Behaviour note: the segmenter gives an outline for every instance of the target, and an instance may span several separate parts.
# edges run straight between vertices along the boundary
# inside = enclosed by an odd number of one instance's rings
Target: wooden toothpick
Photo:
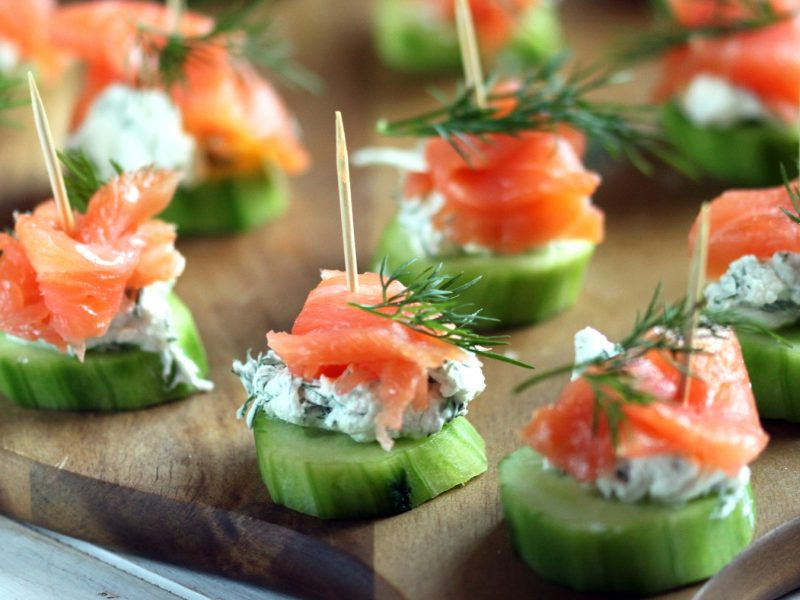
[[[487,107],[486,92],[483,85],[483,76],[477,40],[471,11],[467,0],[456,0],[455,12],[459,43],[466,84],[473,89],[476,105],[482,109]]]
[[[169,19],[169,30],[174,33],[180,33],[180,26],[183,15],[185,11],[185,5],[184,0],[167,0],[167,7]]]
[[[353,293],[359,293],[355,240],[352,210],[352,202],[349,169],[349,162],[342,116],[337,110],[335,114],[336,126],[337,167],[339,187],[340,211],[347,283],[349,291]]]
[[[691,313],[684,332],[684,341],[687,349],[691,349],[698,316],[696,308],[702,299],[705,285],[705,277],[708,253],[708,242],[710,226],[709,221],[709,203],[702,204],[699,216],[699,225],[692,258],[690,262],[687,300],[690,304]],[[688,351],[684,363],[685,368],[684,403],[688,400],[692,380],[690,376],[691,370],[692,352]]]
[[[63,230],[71,237],[75,232],[74,219],[70,206],[60,166],[45,110],[32,73],[28,71],[28,78],[32,102],[34,121],[41,146],[50,183],[56,204],[60,223]]]

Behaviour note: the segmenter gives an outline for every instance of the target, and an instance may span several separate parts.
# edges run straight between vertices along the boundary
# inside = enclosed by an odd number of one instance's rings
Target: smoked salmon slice
[[[591,195],[600,183],[600,177],[584,168],[580,156],[583,146],[582,137],[574,132],[531,131],[515,135],[493,135],[485,139],[474,139],[472,146],[461,147],[467,155],[467,161],[446,141],[438,138],[430,140],[426,147],[425,156],[429,169],[426,173],[410,173],[405,189],[407,195],[435,191],[441,193],[446,201],[434,217],[434,224],[448,238],[461,245],[476,244],[500,253],[518,253],[539,245],[562,239],[580,239],[598,243],[603,239],[604,214],[591,203]]]
[[[703,74],[717,76],[756,95],[773,113],[789,121],[795,118],[800,97],[800,54],[796,51],[800,44],[800,16],[794,16],[775,24],[755,29],[714,36],[698,36],[685,45],[667,54],[663,63],[663,79],[656,92],[657,98],[666,99],[679,94],[697,76]],[[747,16],[747,8],[738,3],[706,2],[683,2],[672,2],[680,21],[690,27],[728,21]],[[788,12],[798,12],[800,1],[775,2],[776,8]]]
[[[298,138],[294,122],[285,106],[273,89],[255,70],[239,58],[233,56],[221,45],[205,46],[187,60],[183,79],[170,86],[168,91],[181,112],[184,129],[194,137],[206,155],[205,167],[209,175],[224,176],[258,171],[267,162],[276,164],[289,173],[298,173],[307,167],[310,158]],[[93,100],[110,84],[121,82],[135,87],[151,85],[155,65],[147,63],[148,53],[143,51],[143,44],[164,44],[155,32],[170,31],[171,22],[166,6],[147,2],[102,0],[66,6],[58,9],[54,22],[55,38],[63,47],[88,63],[87,82],[73,116],[73,128],[84,120]],[[214,21],[209,17],[188,11],[182,17],[180,32],[187,37],[203,35],[213,30]]]
[[[725,273],[730,263],[746,255],[753,255],[762,260],[771,258],[775,252],[800,252],[800,227],[788,218],[784,210],[795,212],[790,196],[784,185],[771,188],[727,191],[710,203],[710,220],[707,275],[716,279]],[[697,219],[690,232],[689,239],[690,250],[694,247],[698,226]]]
[[[135,291],[156,281],[171,281],[183,271],[185,260],[174,248],[175,227],[151,218],[165,208],[178,185],[179,175],[175,172],[148,168],[118,176],[97,191],[91,198],[85,215],[76,214],[76,230],[72,237],[62,230],[58,221],[54,201],[45,202],[32,213],[17,216],[13,235],[0,234],[0,329],[13,335],[32,340],[43,339],[64,350],[69,346],[80,358],[84,353],[85,339],[104,335],[113,319],[129,302]]]
[[[524,11],[535,6],[538,2],[534,0],[468,0],[475,26],[482,47],[489,51],[494,51],[504,44],[511,36],[517,20]],[[455,21],[455,0],[435,0],[434,4],[445,18]]]
[[[16,46],[22,61],[32,63],[41,69],[46,77],[51,78],[57,76],[66,64],[66,60],[51,38],[50,22],[56,9],[56,0],[0,0],[0,40],[10,41]]]
[[[292,374],[311,381],[324,376],[338,378],[337,387],[342,394],[362,383],[379,382],[379,399],[384,407],[376,419],[376,437],[384,448],[391,448],[392,444],[386,429],[401,430],[405,411],[410,405],[417,411],[428,407],[428,370],[442,366],[445,360],[465,360],[466,354],[460,348],[389,319],[374,315],[351,305],[351,303],[373,305],[383,302],[380,276],[372,272],[359,275],[359,294],[348,291],[345,274],[337,271],[323,271],[321,284],[311,292],[290,333],[269,331],[266,336],[269,346],[285,363]],[[401,284],[395,282],[390,292],[402,290]]]
[[[698,335],[693,342],[701,351],[694,354],[691,367],[694,377],[687,402],[683,400],[682,375],[673,357],[653,350],[633,363],[629,371],[637,388],[652,396],[653,401],[647,404],[624,403],[621,407],[624,416],[620,425],[618,447],[614,447],[606,417],[599,412],[595,428],[595,394],[590,383],[582,377],[566,385],[556,404],[538,409],[521,434],[532,448],[544,454],[547,459],[580,481],[592,481],[612,469],[617,458],[634,458],[663,454],[676,454],[690,458],[703,468],[723,471],[732,476],[756,457],[767,444],[768,437],[761,427],[739,343],[732,332]]]

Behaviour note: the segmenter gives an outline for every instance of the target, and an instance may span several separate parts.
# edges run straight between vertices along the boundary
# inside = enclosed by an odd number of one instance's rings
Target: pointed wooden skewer
[[[336,126],[337,167],[339,187],[340,211],[347,283],[349,291],[357,294],[359,290],[354,230],[348,154],[342,116],[337,110],[335,114]]]
[[[455,8],[456,23],[466,85],[474,90],[475,101],[477,106],[482,109],[487,107],[486,93],[483,83],[483,76],[477,40],[471,11],[467,0],[457,0]]]
[[[69,236],[73,235],[75,230],[74,219],[70,206],[58,158],[44,107],[32,73],[28,72],[28,78],[32,102],[34,121],[41,146],[50,183],[56,204],[60,223],[62,228]]]
[[[699,216],[699,226],[692,259],[690,263],[687,299],[692,310],[684,332],[684,342],[687,349],[691,348],[698,317],[696,306],[702,300],[704,287],[708,253],[709,223],[709,203],[702,204]],[[692,378],[688,375],[691,373],[692,353],[687,351],[684,363],[685,370],[684,403],[689,399]]]
[[[185,10],[185,4],[184,0],[167,0],[167,7],[169,18],[169,30],[174,33],[179,33],[181,21]]]

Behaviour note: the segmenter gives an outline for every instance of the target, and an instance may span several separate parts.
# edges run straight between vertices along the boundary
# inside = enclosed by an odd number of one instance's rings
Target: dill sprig
[[[82,150],[58,151],[58,157],[64,168],[63,177],[71,207],[81,212],[86,212],[90,198],[107,182],[100,176],[98,169]],[[119,164],[112,160],[111,164],[118,175],[124,171]]]
[[[776,24],[794,16],[792,12],[776,11],[769,2],[761,0],[735,0],[735,4],[745,9],[749,15],[742,18],[726,20],[706,25],[687,27],[678,21],[673,11],[666,7],[660,12],[660,16],[654,28],[626,43],[615,54],[615,58],[624,63],[632,63],[659,56],[668,51],[685,45],[693,39],[720,37],[757,29]]]
[[[22,79],[2,72],[0,72],[0,113],[4,111],[23,106],[29,103],[29,98],[24,93],[22,85]],[[0,114],[0,120],[0,124],[10,126],[18,126],[17,123]]]
[[[800,224],[800,186],[796,183],[791,182],[784,165],[781,165],[781,169],[784,185],[786,189],[793,206],[794,212],[782,207],[781,209],[788,218],[796,224]]]
[[[477,324],[493,322],[497,319],[480,315],[481,310],[470,310],[470,305],[461,303],[458,298],[461,293],[475,284],[479,278],[463,283],[459,282],[461,275],[450,276],[442,273],[442,263],[415,274],[410,267],[416,260],[408,261],[387,275],[387,262],[384,257],[379,271],[382,293],[382,302],[371,305],[354,303],[350,304],[377,316],[390,319],[407,327],[416,332],[431,336],[478,355],[526,368],[534,368],[527,363],[492,351],[488,348],[508,344],[508,336],[502,335],[485,336],[474,332],[471,327]],[[401,291],[395,292],[390,289],[393,283],[402,281],[406,283]]]
[[[588,96],[597,90],[624,80],[624,76],[603,66],[593,66],[566,68],[568,55],[560,54],[527,74],[517,89],[488,94],[488,106],[481,108],[476,103],[471,89],[460,89],[451,101],[440,97],[441,107],[421,115],[392,122],[380,120],[377,126],[379,133],[396,136],[439,136],[446,140],[466,159],[466,151],[474,146],[473,137],[481,138],[490,134],[504,134],[513,135],[532,130],[553,130],[560,123],[568,124],[582,131],[590,138],[597,141],[611,156],[625,155],[640,170],[649,172],[649,163],[645,155],[652,155],[685,170],[664,138],[655,120],[654,106],[639,106],[590,100]],[[513,100],[512,110],[492,103]],[[495,77],[489,77],[486,84],[488,88]]]
[[[589,360],[561,365],[528,378],[516,386],[514,392],[518,393],[548,379],[571,372],[578,372],[589,383],[594,393],[593,430],[597,429],[600,417],[604,416],[608,424],[612,440],[616,446],[619,439],[619,428],[624,419],[623,405],[628,404],[648,404],[656,400],[653,396],[638,389],[630,368],[633,363],[651,351],[659,351],[673,357],[676,368],[685,369],[676,356],[697,352],[697,348],[686,346],[680,332],[695,313],[701,309],[701,305],[689,303],[685,298],[669,305],[661,300],[661,286],[658,285],[645,311],[637,313],[632,329],[616,346],[617,351],[611,356],[604,354]]]
[[[214,27],[203,35],[188,36],[175,32],[159,31],[140,25],[141,37],[140,43],[146,54],[153,57],[159,81],[168,87],[184,79],[186,64],[191,60],[205,60],[204,52],[216,46],[225,48],[232,58],[248,60],[251,64],[267,69],[286,85],[317,93],[322,89],[322,80],[314,73],[293,61],[291,45],[274,33],[271,21],[262,17],[253,18],[253,12],[263,4],[265,0],[256,0],[226,11],[215,18]]]

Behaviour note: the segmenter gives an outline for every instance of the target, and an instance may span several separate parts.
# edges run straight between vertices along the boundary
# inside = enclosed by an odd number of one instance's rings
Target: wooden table
[[[554,380],[518,397],[510,391],[524,374],[509,365],[487,363],[488,391],[470,408],[470,419],[486,438],[490,469],[485,475],[408,513],[379,520],[324,522],[272,505],[257,474],[252,435],[233,415],[245,397],[238,381],[230,372],[231,360],[265,347],[265,331],[289,329],[308,291],[317,284],[319,267],[342,268],[334,156],[334,109],[343,111],[350,149],[393,142],[372,133],[378,116],[401,117],[433,104],[423,92],[428,82],[388,73],[377,64],[371,52],[367,3],[362,0],[295,0],[279,4],[279,21],[296,39],[301,59],[328,79],[328,93],[320,97],[289,94],[314,158],[313,170],[293,182],[293,205],[286,217],[254,233],[232,238],[181,241],[189,266],[176,289],[194,312],[209,353],[216,391],[180,402],[132,414],[54,414],[23,410],[0,400],[0,512],[107,546],[219,572],[301,594],[347,597],[472,598],[496,597],[589,598],[545,583],[513,556],[499,505],[496,464],[520,444],[516,433],[535,407],[552,400],[563,382]],[[668,298],[682,296],[687,268],[686,234],[700,201],[720,190],[700,187],[665,171],[650,180],[625,166],[601,160],[604,182],[595,199],[607,211],[607,239],[594,257],[578,306],[538,327],[513,331],[513,350],[542,369],[572,359],[572,333],[590,323],[614,338],[623,335],[660,281]],[[769,423],[771,446],[754,466],[754,485],[759,506],[758,535],[800,513],[800,437],[796,426]],[[582,57],[595,56],[617,26],[643,24],[645,8],[637,3],[606,0],[567,0],[562,8],[570,39]],[[365,266],[381,228],[393,211],[398,179],[390,170],[373,169],[353,171],[356,232],[361,264]],[[646,99],[651,75],[646,69],[640,81],[614,92],[620,97]],[[694,587],[664,595],[674,599],[691,597]]]

